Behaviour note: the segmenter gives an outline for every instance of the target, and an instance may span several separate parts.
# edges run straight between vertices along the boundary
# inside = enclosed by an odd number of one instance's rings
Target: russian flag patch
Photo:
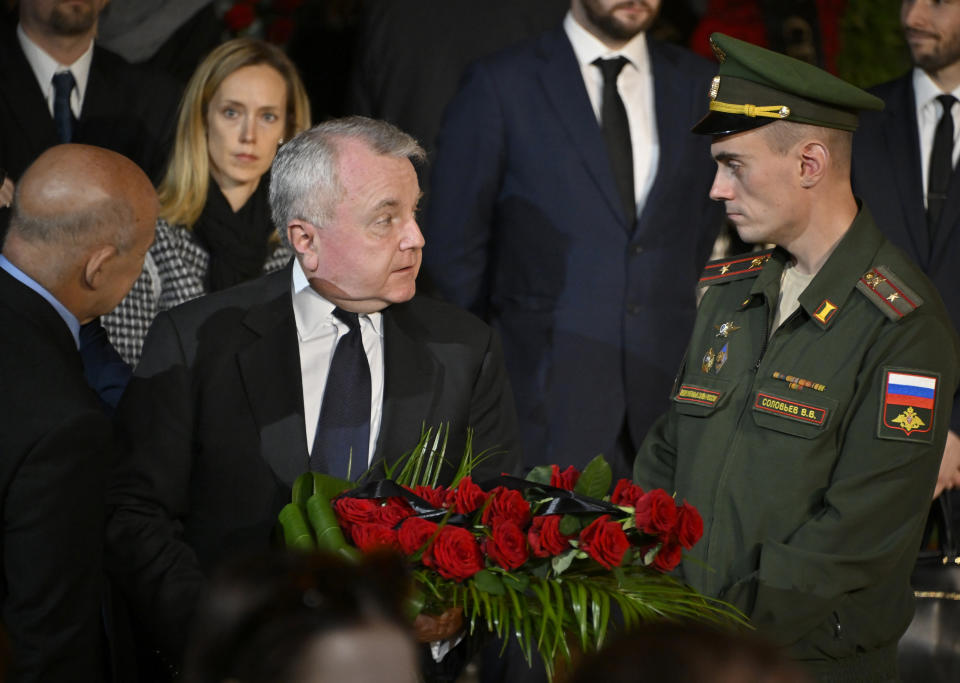
[[[880,418],[878,426],[878,437],[892,439],[930,443],[933,439],[934,414],[939,379],[937,375],[910,370],[892,369],[884,369],[883,391]]]

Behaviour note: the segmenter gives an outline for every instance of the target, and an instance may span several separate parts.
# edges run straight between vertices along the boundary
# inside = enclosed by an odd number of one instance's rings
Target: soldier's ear
[[[803,145],[800,150],[800,183],[802,187],[807,188],[812,187],[819,183],[828,168],[829,160],[829,149],[821,142],[814,140]]]

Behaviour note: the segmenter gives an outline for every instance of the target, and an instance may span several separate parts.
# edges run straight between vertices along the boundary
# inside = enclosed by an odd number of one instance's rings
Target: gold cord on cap
[[[735,104],[712,100],[709,104],[709,110],[725,113],[744,115],[750,117],[759,117],[783,119],[789,116],[790,112],[790,108],[785,105],[758,106],[751,104]]]

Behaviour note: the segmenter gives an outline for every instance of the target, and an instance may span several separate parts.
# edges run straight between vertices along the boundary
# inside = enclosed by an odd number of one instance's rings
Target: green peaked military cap
[[[859,110],[878,110],[884,107],[883,101],[861,89],[810,64],[720,33],[713,33],[710,38],[711,45],[720,63],[718,75],[714,78],[709,91],[709,111],[692,129],[694,133],[721,136],[752,129],[779,120],[809,124],[852,131],[857,128]]]

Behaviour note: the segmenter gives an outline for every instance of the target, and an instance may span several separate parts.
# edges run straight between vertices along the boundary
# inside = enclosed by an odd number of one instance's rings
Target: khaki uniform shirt
[[[703,297],[684,365],[676,380],[671,409],[656,423],[642,445],[635,464],[635,480],[646,488],[661,487],[698,507],[704,519],[706,534],[681,565],[686,580],[701,592],[730,601],[746,612],[760,631],[786,647],[822,680],[895,681],[895,645],[912,616],[912,591],[908,585],[949,425],[951,401],[958,384],[959,343],[938,295],[925,276],[878,232],[867,210],[862,209],[846,234],[799,299],[800,307],[770,336],[786,253],[781,250],[728,262],[729,273],[719,263],[709,264],[704,281],[715,281]]]

